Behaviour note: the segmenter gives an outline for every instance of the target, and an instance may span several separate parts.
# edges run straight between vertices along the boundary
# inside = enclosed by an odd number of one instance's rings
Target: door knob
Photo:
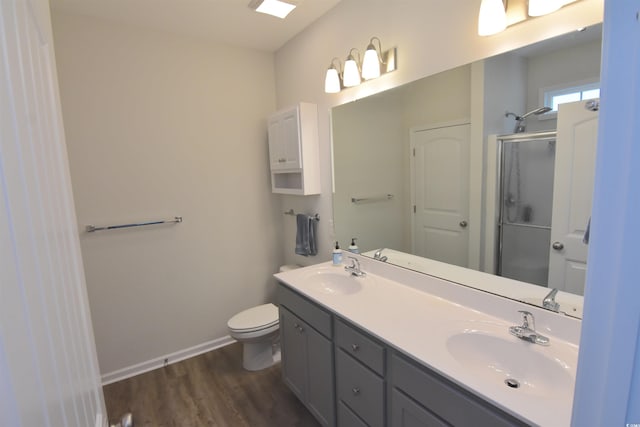
[[[552,244],[552,248],[555,250],[562,250],[564,247],[563,243],[557,241]]]
[[[466,228],[468,224],[467,221],[464,220],[459,223],[459,224],[461,228]]]

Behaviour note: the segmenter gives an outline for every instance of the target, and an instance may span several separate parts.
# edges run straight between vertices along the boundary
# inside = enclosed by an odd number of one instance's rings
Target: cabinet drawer
[[[278,288],[278,303],[286,307],[293,313],[304,320],[309,325],[328,338],[332,338],[332,319],[330,313],[326,311],[296,292],[290,289],[284,285],[280,284]]]
[[[450,425],[445,423],[433,414],[396,389],[392,390],[392,405],[391,409],[392,417],[391,421],[393,427],[450,427]]]
[[[357,415],[371,427],[380,427],[384,425],[384,380],[340,349],[336,349],[336,368],[337,398],[345,404]]]
[[[399,389],[445,421],[456,426],[493,427],[522,426],[528,425],[507,414],[445,379],[423,367],[394,354],[391,359],[392,386]]]
[[[380,375],[384,375],[384,359],[385,351],[383,346],[356,329],[341,320],[336,320],[336,336],[335,340],[338,346],[355,358]]]
[[[368,427],[366,423],[365,423],[359,418],[342,402],[338,402],[338,416],[337,427]]]

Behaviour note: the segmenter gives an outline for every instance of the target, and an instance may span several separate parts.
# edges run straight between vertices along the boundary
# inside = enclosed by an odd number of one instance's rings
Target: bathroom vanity
[[[472,426],[569,425],[578,348],[579,321],[512,301],[361,257],[357,257],[366,273],[365,277],[354,277],[340,266],[335,267],[328,263],[278,274],[283,378],[285,382],[324,426]],[[508,327],[522,322],[518,310],[530,310],[536,318],[537,330],[550,337],[551,345],[545,347],[521,340],[509,334]]]

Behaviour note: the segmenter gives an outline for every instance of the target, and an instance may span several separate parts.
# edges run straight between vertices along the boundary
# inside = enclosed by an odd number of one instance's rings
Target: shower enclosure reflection
[[[497,274],[530,283],[547,286],[549,265],[549,250],[551,227],[555,154],[555,132],[539,134],[517,134],[501,137],[500,154],[500,196],[501,204],[498,227],[499,239]]]

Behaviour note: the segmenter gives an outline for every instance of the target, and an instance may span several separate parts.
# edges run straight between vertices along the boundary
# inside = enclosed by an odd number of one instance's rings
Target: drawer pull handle
[[[353,349],[351,350],[355,352],[358,351],[360,347],[358,347],[360,346],[356,344],[352,344],[351,348]]]
[[[359,395],[360,393],[360,389],[356,387],[352,389],[353,396],[354,395]]]

